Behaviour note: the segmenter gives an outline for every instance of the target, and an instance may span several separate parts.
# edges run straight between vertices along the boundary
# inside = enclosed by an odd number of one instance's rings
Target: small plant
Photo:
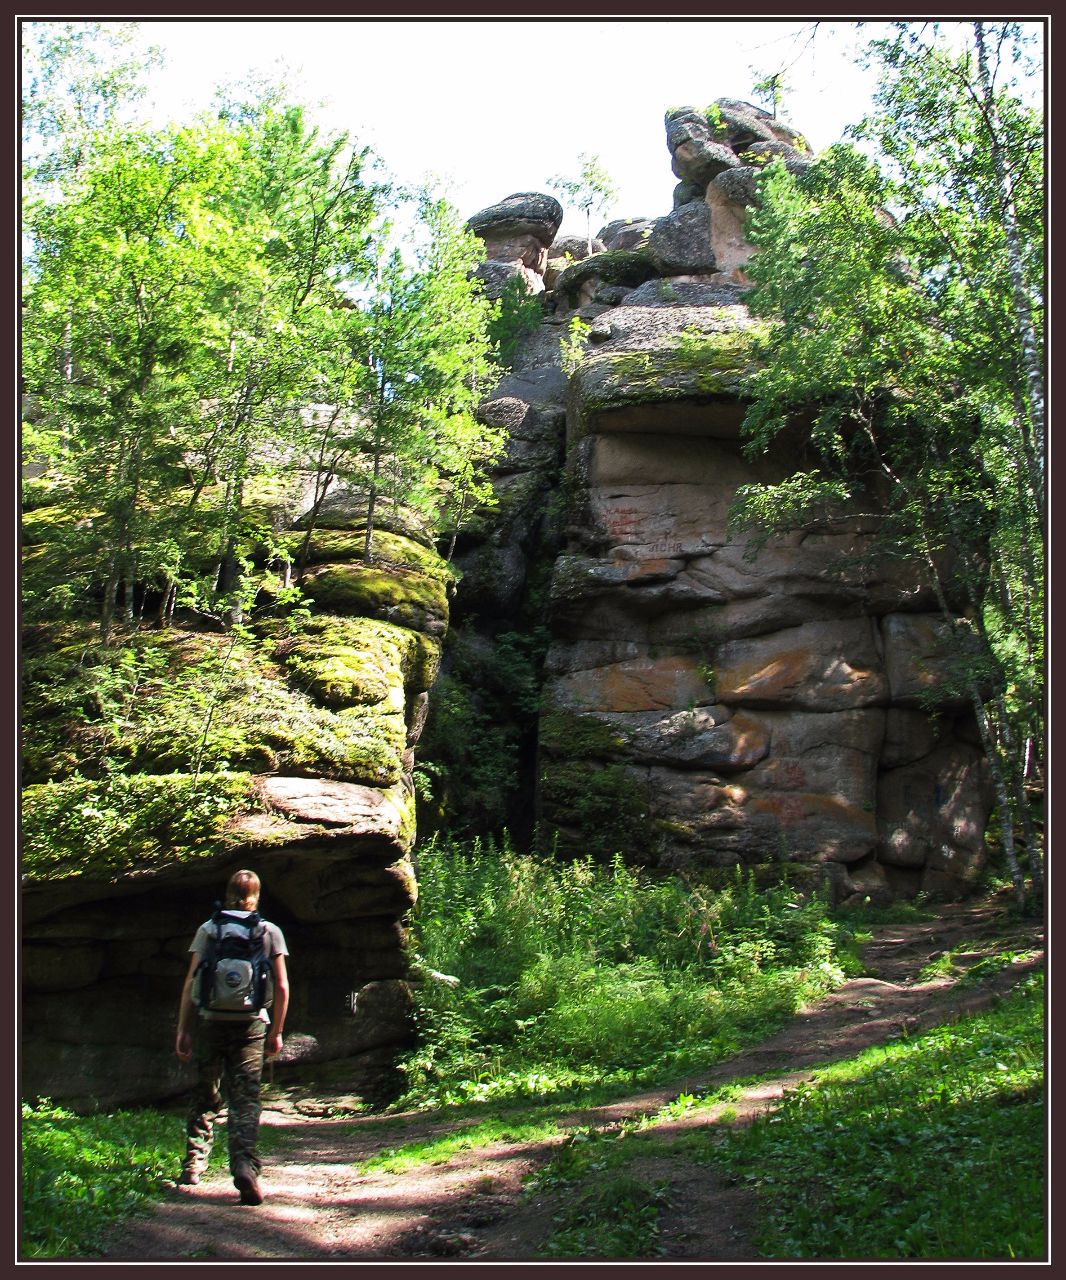
[[[576,371],[584,358],[592,325],[576,315],[571,318],[567,333],[560,341],[560,349],[563,369],[569,377]]]

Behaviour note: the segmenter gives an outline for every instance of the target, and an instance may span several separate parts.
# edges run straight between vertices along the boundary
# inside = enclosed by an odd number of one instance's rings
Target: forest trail
[[[719,1179],[707,1166],[693,1163],[671,1146],[695,1125],[746,1123],[812,1074],[814,1067],[982,1009],[1044,961],[1044,923],[1010,918],[996,904],[985,901],[948,906],[936,921],[877,927],[863,954],[870,976],[850,980],[754,1048],[696,1074],[592,1109],[558,1113],[559,1135],[537,1141],[473,1146],[442,1161],[399,1173],[359,1172],[358,1165],[385,1147],[394,1148],[476,1124],[417,1112],[387,1119],[355,1115],[353,1099],[313,1095],[300,1088],[270,1090],[262,1121],[286,1130],[286,1151],[269,1159],[261,1178],[267,1201],[260,1207],[241,1207],[228,1175],[213,1172],[196,1188],[179,1188],[144,1215],[128,1220],[105,1245],[105,1257],[115,1260],[450,1260],[536,1260],[565,1192],[527,1195],[523,1179],[548,1161],[569,1130],[581,1126],[608,1128],[655,1113],[683,1093],[696,1094],[757,1075],[762,1080],[722,1108],[680,1114],[655,1126],[656,1143],[628,1170],[641,1180],[667,1180],[671,1195],[659,1219],[662,1257],[722,1261],[756,1258],[750,1240],[758,1208],[752,1192]],[[1014,960],[978,983],[959,985],[958,973],[988,954],[1014,952]],[[956,976],[921,981],[922,969],[946,951],[952,952]]]

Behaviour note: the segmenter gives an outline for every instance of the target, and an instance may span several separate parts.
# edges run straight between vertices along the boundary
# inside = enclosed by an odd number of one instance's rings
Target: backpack
[[[268,954],[266,925],[257,912],[244,915],[217,908],[212,917],[213,931],[209,931],[208,947],[196,972],[193,997],[203,1010],[222,1013],[244,1013],[252,1017],[271,1005],[273,997],[273,971]]]

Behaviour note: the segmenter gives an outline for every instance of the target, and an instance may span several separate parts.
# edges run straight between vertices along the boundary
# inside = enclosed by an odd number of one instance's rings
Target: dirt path
[[[551,1196],[531,1197],[523,1194],[523,1177],[545,1163],[563,1138],[473,1147],[444,1161],[399,1174],[360,1174],[352,1167],[381,1150],[455,1130],[456,1123],[415,1114],[399,1118],[382,1131],[380,1119],[345,1114],[346,1100],[287,1090],[270,1097],[262,1122],[287,1129],[287,1158],[269,1163],[262,1179],[267,1201],[257,1208],[240,1206],[229,1177],[213,1174],[196,1188],[178,1188],[147,1215],[130,1220],[107,1244],[105,1256],[114,1260],[274,1259],[311,1260],[532,1260],[548,1234],[559,1203]],[[810,1075],[814,1065],[844,1058],[901,1034],[918,1031],[984,1007],[1043,961],[1044,931],[1039,922],[1012,922],[991,903],[952,907],[937,921],[880,928],[863,954],[871,976],[851,980],[755,1048],[693,1076],[603,1106],[562,1116],[561,1130],[581,1125],[611,1126],[655,1112],[682,1093],[699,1093],[734,1080],[762,1076],[763,1080],[729,1104],[729,1124],[744,1124]],[[670,1151],[671,1142],[691,1128],[719,1122],[717,1111],[704,1109],[658,1125],[655,1154],[642,1157],[630,1171],[643,1180],[667,1179],[671,1198],[659,1221],[665,1257],[723,1261],[755,1258],[750,1239],[756,1211],[754,1199],[745,1189],[723,1184],[706,1168]],[[1017,952],[1019,958],[978,985],[960,987],[954,977],[920,982],[920,970],[947,950],[962,969],[992,950]]]

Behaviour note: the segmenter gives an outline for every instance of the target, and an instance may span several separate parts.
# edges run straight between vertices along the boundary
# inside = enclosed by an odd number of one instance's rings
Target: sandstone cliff
[[[806,525],[758,550],[729,531],[727,514],[739,485],[785,479],[804,461],[802,424],[771,453],[753,462],[744,457],[740,429],[756,324],[744,305],[745,265],[753,251],[743,234],[757,167],[776,155],[797,172],[811,160],[799,133],[748,104],[722,99],[710,116],[687,109],[667,113],[667,141],[678,183],[674,210],[662,218],[622,220],[602,229],[590,257],[556,243],[547,250],[544,325],[526,344],[514,374],[484,407],[489,421],[507,423],[533,459],[565,450],[565,546],[545,536],[538,460],[525,467],[519,450],[500,491],[524,496],[523,517],[512,520],[465,554],[474,571],[459,589],[459,602],[496,619],[514,609],[533,555],[555,556],[545,616],[553,636],[545,664],[535,805],[542,829],[566,851],[625,855],[647,865],[702,869],[788,862],[817,865],[838,896],[965,892],[983,865],[991,791],[972,715],[943,688],[946,628],[920,566],[871,554],[877,520],[840,511],[830,525]],[[515,254],[518,247],[492,225],[535,197],[515,196],[471,220],[496,255]],[[579,360],[559,353],[575,317],[588,327]]]
[[[170,1052],[188,941],[235,867],[253,865],[264,880],[263,911],[283,926],[294,956],[288,1063],[313,1065],[342,1058],[351,1089],[373,1089],[410,1033],[405,918],[415,898],[413,773],[450,616],[458,652],[491,653],[504,635],[528,637],[528,676],[540,689],[474,689],[485,718],[512,718],[508,823],[546,848],[710,874],[737,866],[809,868],[841,897],[964,891],[981,869],[991,795],[971,717],[942,681],[945,627],[919,566],[870,554],[877,519],[842,511],[826,526],[807,525],[758,549],[729,530],[728,509],[740,484],[785,478],[803,461],[803,425],[755,462],[742,452],[745,383],[759,326],[745,307],[746,221],[759,165],[776,155],[798,170],[811,160],[797,132],[747,104],[722,99],[712,113],[669,112],[666,138],[678,184],[670,214],[609,223],[593,242],[557,236],[563,211],[550,196],[520,192],[471,218],[489,257],[479,272],[494,297],[519,279],[542,304],[542,323],[519,343],[511,370],[480,408],[484,422],[506,428],[510,443],[494,477],[498,504],[463,531],[449,567],[411,513],[382,514],[375,564],[362,564],[360,495],[339,493],[322,508],[306,553],[305,590],[315,608],[301,628],[257,623],[258,655],[218,713],[254,727],[205,834],[183,844],[167,811],[187,790],[164,716],[137,782],[136,803],[160,811],[153,855],[116,839],[54,864],[28,865],[23,897],[23,1092],[90,1107],[180,1094],[191,1079]],[[195,652],[223,665],[224,635],[177,630],[160,641],[169,680],[181,681],[183,654]],[[308,495],[291,495],[275,520],[277,535],[300,547]],[[48,804],[51,787],[77,783],[37,781],[27,803]]]

